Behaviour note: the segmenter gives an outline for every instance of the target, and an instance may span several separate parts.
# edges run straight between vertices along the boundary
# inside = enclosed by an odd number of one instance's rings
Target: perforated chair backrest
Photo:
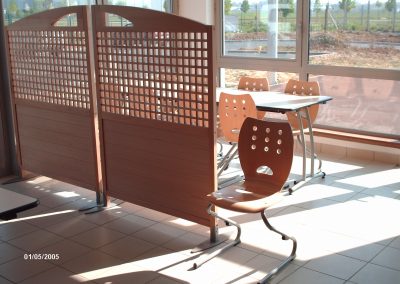
[[[240,78],[238,86],[238,89],[250,91],[269,91],[269,83],[267,78],[256,78],[244,76]]]
[[[219,104],[219,109],[220,127],[222,131],[223,135],[227,141],[237,143],[238,141],[240,129],[244,121],[248,117],[257,117],[257,110],[254,102],[252,98],[249,94],[235,95],[230,94],[222,92],[220,95]]]
[[[285,93],[292,95],[307,96],[320,96],[320,90],[319,83],[315,81],[312,82],[295,80],[291,78],[287,83],[285,87]],[[300,128],[299,122],[297,118],[294,113],[287,112],[287,116],[290,124],[294,130],[299,130]],[[311,123],[313,123],[317,117],[319,109],[319,104],[309,107],[308,109],[310,117]],[[304,119],[302,119],[303,125],[304,128],[308,127],[307,121]]]
[[[271,184],[276,186],[275,188],[278,192],[285,183],[290,172],[293,158],[293,136],[291,126],[286,122],[278,122],[258,120],[251,118],[247,118],[243,124],[240,132],[238,149],[240,162],[245,178],[245,182]],[[256,192],[262,194],[263,185],[260,190],[257,186],[254,190],[258,189],[262,192]],[[267,167],[270,171],[262,173]]]

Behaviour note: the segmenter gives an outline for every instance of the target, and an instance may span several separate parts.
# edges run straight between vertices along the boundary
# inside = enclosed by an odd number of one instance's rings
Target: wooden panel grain
[[[135,203],[144,205],[170,214],[177,215],[208,226],[209,218],[206,212],[207,202],[204,198],[207,193],[213,191],[213,171],[210,145],[207,140],[209,129],[202,129],[185,126],[178,126],[170,128],[160,126],[164,122],[152,121],[147,121],[143,123],[130,124],[109,120],[103,120],[104,142],[107,182],[108,191],[110,195]]]
[[[51,105],[46,108],[37,108],[36,106],[20,105],[16,105],[16,114],[18,126],[19,141],[21,154],[21,163],[23,168],[29,171],[41,174],[90,189],[97,190],[96,157],[95,155],[92,120],[89,112],[80,114],[76,113],[61,112],[58,110],[51,110]]]

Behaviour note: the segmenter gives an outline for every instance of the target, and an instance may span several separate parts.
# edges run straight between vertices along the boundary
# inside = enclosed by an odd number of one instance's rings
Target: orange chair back
[[[315,81],[312,82],[295,80],[291,78],[287,83],[284,92],[291,95],[310,96],[320,96],[320,90],[319,83]],[[299,121],[295,113],[291,112],[287,112],[287,116],[290,124],[295,131],[300,129]],[[310,117],[311,123],[314,122],[318,114],[319,108],[319,104],[311,106],[308,110]],[[308,122],[304,119],[302,119],[303,127],[306,128],[308,127]]]
[[[240,132],[238,149],[241,166],[243,170],[246,184],[263,185],[265,186],[255,186],[250,188],[260,194],[271,194],[271,190],[276,192],[280,190],[287,180],[288,176],[290,172],[293,158],[293,136],[291,126],[286,122],[282,122],[264,121],[251,118],[247,118],[243,124]],[[266,186],[266,184],[272,185],[274,186]],[[264,170],[269,168],[269,171]]]
[[[240,78],[238,86],[238,89],[250,91],[269,91],[269,83],[267,78],[254,78],[244,76]]]
[[[238,95],[234,95],[222,92],[220,95],[219,104],[219,112],[220,126],[223,135],[227,141],[237,143],[238,141],[240,129],[242,125],[244,120],[248,117],[257,117],[257,110],[254,102],[252,98],[249,94]]]
[[[240,78],[238,86],[238,89],[250,91],[269,91],[269,83],[267,78],[257,77],[259,78],[248,77],[244,76]],[[266,112],[262,111],[258,111],[257,116],[258,119],[263,119],[265,116]]]

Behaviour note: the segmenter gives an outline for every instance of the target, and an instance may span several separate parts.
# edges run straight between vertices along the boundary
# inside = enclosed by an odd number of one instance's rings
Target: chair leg
[[[194,270],[218,255],[229,248],[235,246],[240,243],[241,228],[239,224],[229,219],[220,216],[215,212],[211,210],[211,209],[213,205],[211,204],[210,203],[207,210],[208,214],[218,219],[220,219],[226,222],[227,224],[235,226],[237,229],[237,234],[235,238],[232,242],[230,242],[214,251],[210,254],[205,256],[205,257],[194,263],[193,262],[193,267],[189,270]]]
[[[276,274],[283,268],[291,261],[295,258],[296,255],[297,243],[296,239],[285,234],[277,230],[270,224],[265,215],[265,211],[261,212],[261,216],[265,224],[270,230],[279,234],[282,236],[282,240],[292,240],[293,244],[292,250],[290,255],[284,260],[275,268],[268,273],[265,277],[261,279],[258,283],[266,283],[270,278]]]
[[[220,157],[222,160],[223,154],[223,146],[222,142],[217,141],[218,150],[217,151],[217,156],[220,160]]]
[[[219,163],[217,167],[218,169],[217,177],[219,177],[222,173],[222,172],[228,168],[231,161],[237,154],[238,151],[237,144],[234,144],[229,151],[225,156],[221,162]]]
[[[314,154],[314,158],[318,160],[318,172],[321,172],[322,162],[322,161],[315,152]],[[302,146],[302,141],[299,135],[297,135],[297,139],[298,143]],[[307,148],[306,147],[307,154],[310,155],[311,155],[311,151]]]

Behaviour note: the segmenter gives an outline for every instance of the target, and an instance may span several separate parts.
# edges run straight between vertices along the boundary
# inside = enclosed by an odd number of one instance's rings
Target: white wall
[[[214,25],[214,0],[179,0],[179,15],[205,24]]]

